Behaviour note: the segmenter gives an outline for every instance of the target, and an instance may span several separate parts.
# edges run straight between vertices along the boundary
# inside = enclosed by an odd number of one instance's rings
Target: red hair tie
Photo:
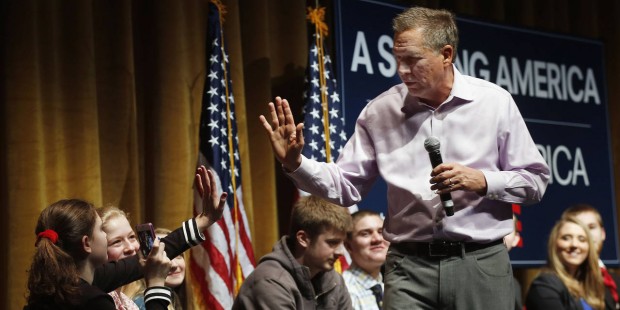
[[[46,238],[50,240],[55,245],[58,239],[58,235],[55,231],[51,229],[47,229],[37,235],[38,239],[42,238]]]

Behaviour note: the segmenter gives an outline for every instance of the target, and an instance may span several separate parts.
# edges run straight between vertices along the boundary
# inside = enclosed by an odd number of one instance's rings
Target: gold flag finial
[[[319,32],[319,33],[322,37],[326,37],[327,36],[329,31],[327,25],[324,21],[325,13],[325,7],[320,7],[316,8],[308,7],[307,10],[308,11],[307,18],[309,20],[314,24],[315,24]]]
[[[226,8],[226,6],[220,1],[222,0],[210,0],[210,2],[214,4],[218,9],[222,20],[223,20],[223,16],[227,13]]]

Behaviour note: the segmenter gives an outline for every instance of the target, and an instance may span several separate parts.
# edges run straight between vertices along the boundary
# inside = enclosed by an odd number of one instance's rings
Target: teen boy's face
[[[313,240],[310,240],[309,244],[305,252],[303,262],[304,265],[310,268],[310,271],[313,277],[317,273],[332,270],[335,262],[339,257],[343,255],[343,243],[346,237],[345,232],[332,228],[327,228]]]
[[[378,270],[385,261],[389,245],[389,242],[383,239],[382,233],[383,229],[383,221],[379,216],[369,215],[361,218],[354,223],[351,239],[347,241],[348,248],[353,262],[361,268],[369,273],[373,270]]]

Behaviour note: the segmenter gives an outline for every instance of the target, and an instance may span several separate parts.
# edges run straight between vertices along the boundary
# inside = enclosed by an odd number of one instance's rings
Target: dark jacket
[[[258,266],[244,282],[234,303],[233,309],[297,309],[301,310],[316,309],[352,309],[350,297],[342,277],[333,270],[317,274],[311,280],[309,268],[298,263],[291,252],[287,244],[288,237],[285,236],[275,245],[272,252],[262,258]]]
[[[28,310],[71,309],[106,310],[115,310],[116,308],[114,301],[107,293],[125,284],[130,283],[143,277],[143,272],[137,255],[136,255],[114,262],[109,262],[95,269],[92,285],[81,279],[79,286],[80,292],[78,299],[73,302],[74,306],[62,306],[55,303],[52,298],[38,300],[31,303],[23,309]],[[195,220],[191,219],[183,223],[182,227],[177,229],[162,239],[162,242],[166,244],[165,249],[167,256],[172,259],[181,254],[191,246],[196,244],[204,240],[204,235],[197,230]],[[164,299],[157,298],[149,299],[146,305],[147,309],[167,309],[167,306],[170,302],[170,297],[162,296]],[[158,295],[157,289],[169,291],[169,295],[171,295],[170,289],[164,287],[154,287],[153,292],[149,289],[145,290],[145,295],[153,294]]]
[[[605,309],[608,310],[617,310],[616,304],[610,292],[610,288],[606,287],[605,290]],[[616,292],[620,295],[620,291],[619,293],[618,291],[620,284],[620,277],[617,275],[611,272],[609,272],[616,284],[617,286]]]
[[[125,283],[129,283],[142,276],[142,270],[137,255],[114,262],[107,263],[100,268],[96,268],[96,274],[105,274],[105,276],[94,277],[92,285],[81,279],[79,284],[80,294],[77,300],[73,301],[74,306],[62,305],[56,304],[51,298],[47,299],[38,300],[28,305],[23,309],[28,310],[68,309],[109,310],[116,309],[114,301],[110,295],[106,293]],[[162,310],[167,309],[170,300],[160,299],[152,299],[147,305],[147,309],[153,309]],[[167,287],[156,287],[162,289],[169,291]]]
[[[583,310],[583,308],[580,301],[571,296],[568,289],[559,278],[553,273],[541,273],[532,283],[526,297],[526,304],[525,306],[527,310]]]

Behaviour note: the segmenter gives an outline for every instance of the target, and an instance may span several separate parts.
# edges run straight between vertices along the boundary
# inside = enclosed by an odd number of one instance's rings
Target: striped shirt
[[[353,307],[356,310],[378,310],[376,299],[371,289],[374,285],[379,284],[383,287],[383,278],[380,273],[378,279],[373,278],[372,276],[353,264],[350,268],[343,272],[343,277],[348,290],[350,294]]]

